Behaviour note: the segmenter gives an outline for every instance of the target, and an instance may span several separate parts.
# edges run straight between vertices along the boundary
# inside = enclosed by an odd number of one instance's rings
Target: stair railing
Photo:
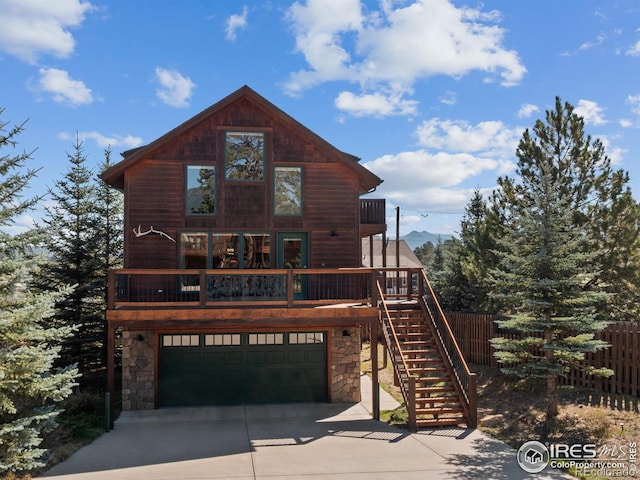
[[[431,326],[437,344],[442,354],[453,374],[452,376],[454,383],[462,402],[469,428],[477,428],[477,382],[476,375],[470,371],[449,324],[435,296],[424,270],[422,270],[418,282],[418,297],[422,308]]]
[[[382,299],[381,305],[380,324],[386,346],[392,358],[393,369],[403,396],[408,415],[408,427],[410,431],[417,432],[416,407],[416,378],[411,374],[400,347],[400,343],[388,310],[380,282],[381,281],[377,281],[378,298]],[[377,366],[372,366],[372,368],[377,368]]]

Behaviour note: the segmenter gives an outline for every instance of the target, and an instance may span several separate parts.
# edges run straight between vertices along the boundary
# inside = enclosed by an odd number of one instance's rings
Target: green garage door
[[[324,332],[271,333],[178,334],[161,335],[159,359],[159,403],[160,407],[213,405],[302,402],[327,402],[327,371],[326,336]]]

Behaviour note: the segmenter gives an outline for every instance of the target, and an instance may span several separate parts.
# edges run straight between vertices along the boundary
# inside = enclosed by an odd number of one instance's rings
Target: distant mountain
[[[432,233],[425,231],[420,232],[416,231],[413,231],[408,234],[399,238],[404,239],[412,250],[423,245],[428,242],[431,242],[434,246],[439,242],[437,241],[444,242],[454,237],[450,234],[442,234]]]

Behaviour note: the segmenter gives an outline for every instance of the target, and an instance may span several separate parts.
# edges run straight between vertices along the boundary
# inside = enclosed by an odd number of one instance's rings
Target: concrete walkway
[[[146,480],[206,479],[248,479],[291,480],[311,478],[315,480],[423,479],[498,479],[521,480],[533,478],[517,466],[515,450],[476,431],[459,428],[445,428],[425,430],[412,434],[371,418],[371,381],[363,376],[363,402],[356,404],[300,404],[189,408],[123,412],[116,422],[114,430],[103,435],[42,476],[59,480],[101,479]],[[536,480],[556,478],[572,478],[548,469],[535,476]],[[394,409],[399,405],[383,391],[381,398],[382,409]]]

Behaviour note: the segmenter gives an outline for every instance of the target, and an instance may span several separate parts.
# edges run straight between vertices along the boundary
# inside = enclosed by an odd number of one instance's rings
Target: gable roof
[[[229,95],[147,145],[130,150],[123,154],[124,159],[102,173],[101,178],[107,183],[119,189],[124,189],[124,172],[158,148],[182,134],[233,103],[243,99],[248,100],[271,116],[276,117],[292,129],[300,132],[301,136],[309,139],[321,149],[327,150],[335,154],[344,162],[345,166],[354,171],[360,179],[361,194],[371,191],[384,181],[367,169],[359,164],[359,158],[341,151],[333,146],[250,88],[245,85]]]
[[[380,238],[362,238],[362,265],[366,267],[382,267],[383,265],[389,267],[396,267],[396,263],[399,262],[399,267],[404,268],[425,268],[422,264],[405,240],[387,240],[386,253],[386,262],[383,264],[383,252],[382,254],[383,240]],[[370,254],[371,241],[373,245],[373,258]],[[399,257],[396,257],[396,248],[398,248]]]

